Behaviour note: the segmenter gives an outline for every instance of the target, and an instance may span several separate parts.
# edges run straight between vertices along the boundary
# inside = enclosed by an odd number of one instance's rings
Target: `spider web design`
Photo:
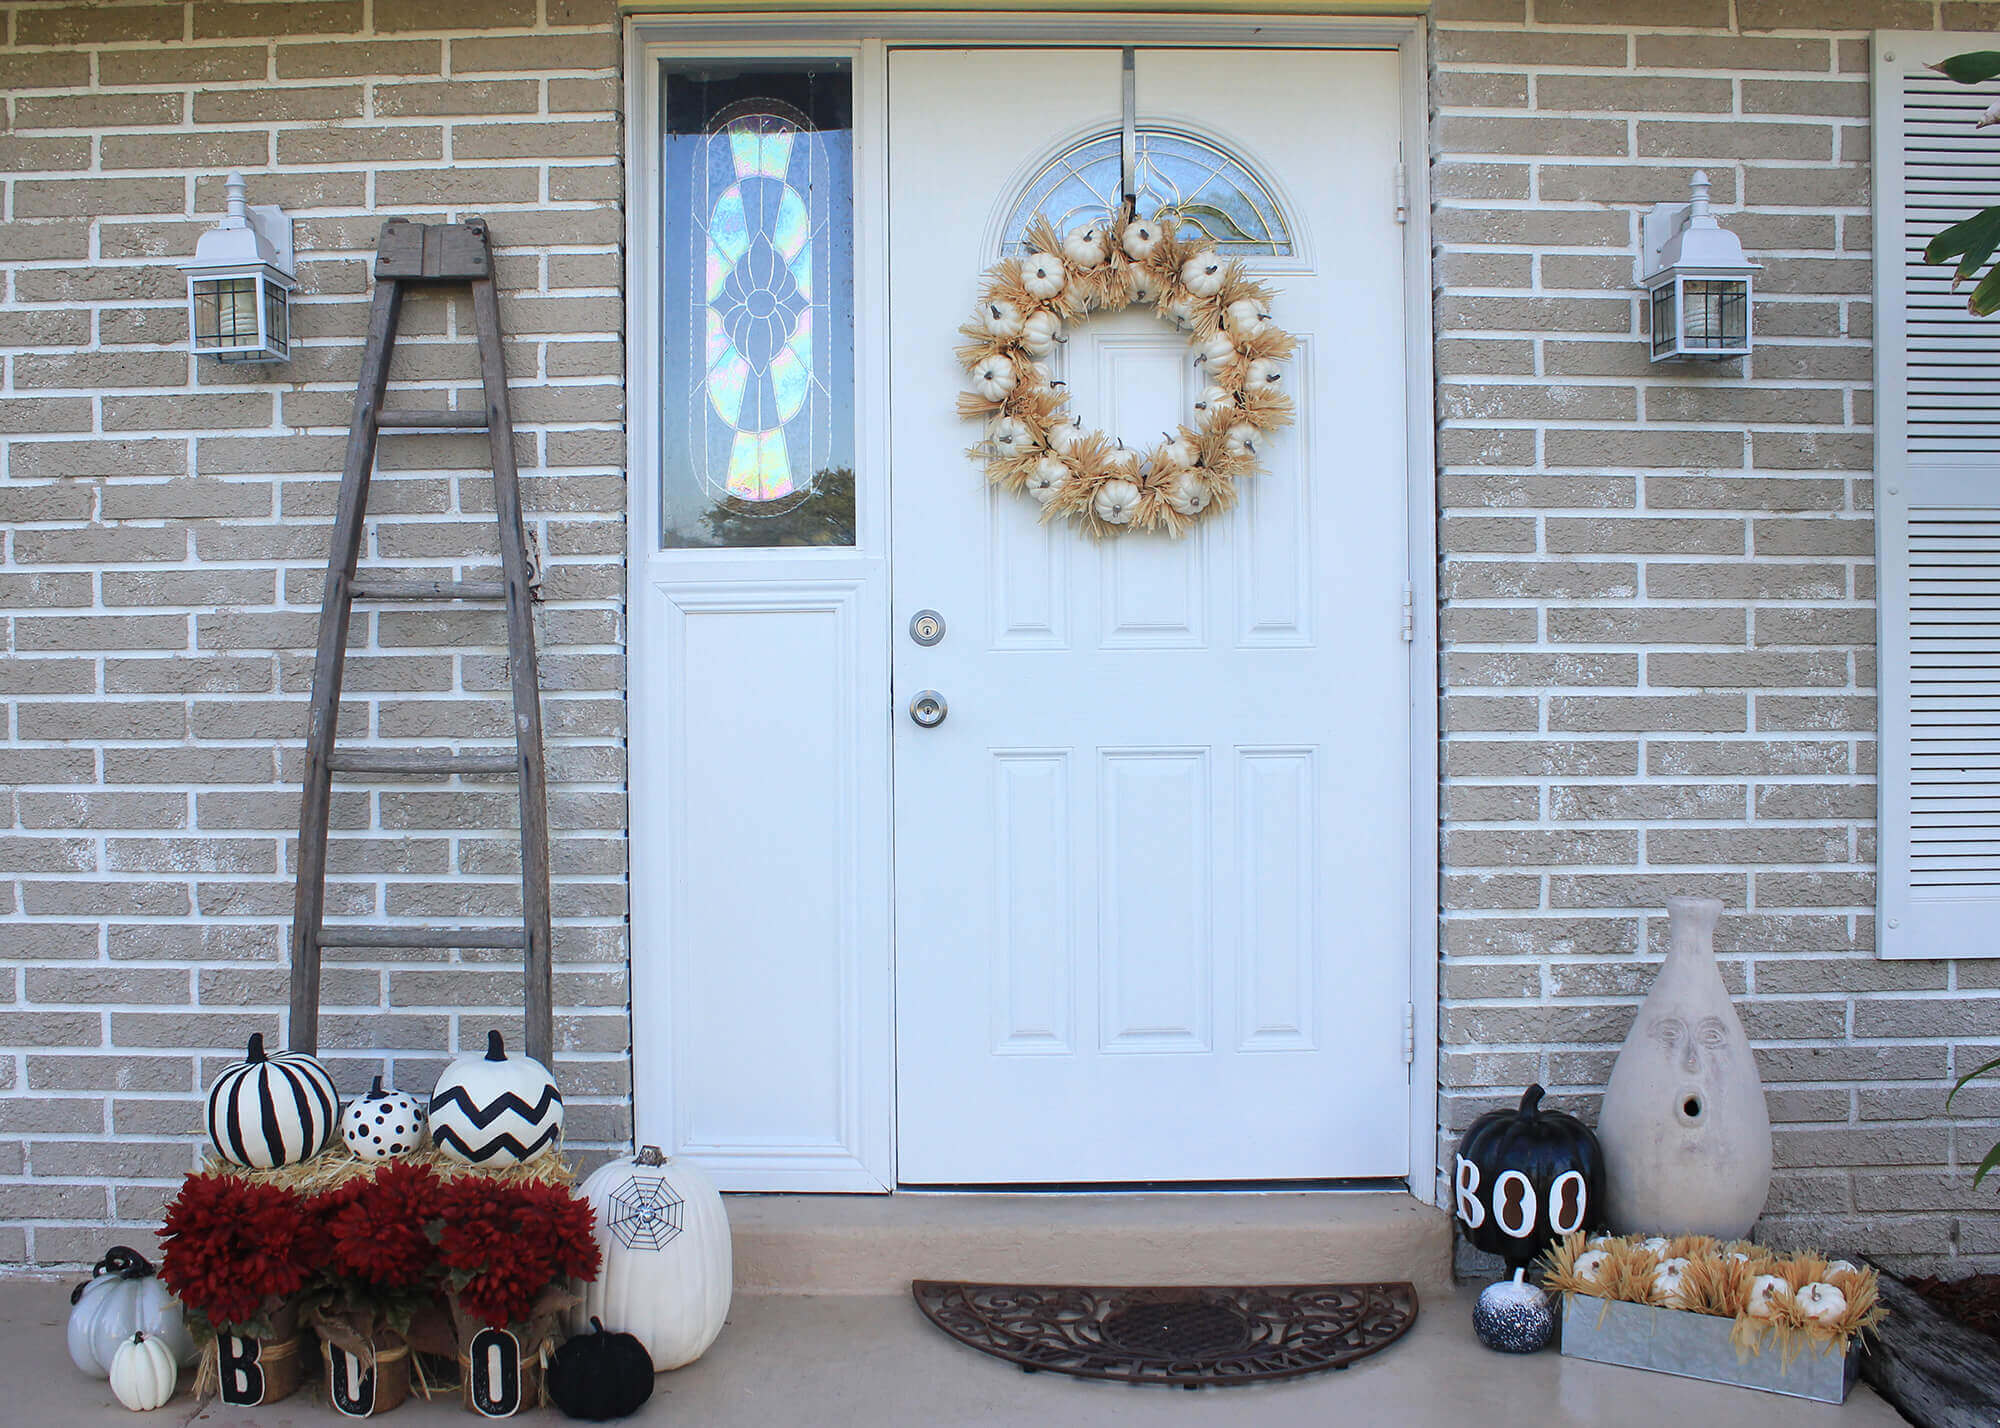
[[[659,1251],[681,1234],[684,1201],[663,1179],[632,1176],[611,1191],[606,1226],[625,1248]]]

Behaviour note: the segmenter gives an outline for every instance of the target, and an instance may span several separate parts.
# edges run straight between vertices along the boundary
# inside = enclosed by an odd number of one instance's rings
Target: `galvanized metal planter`
[[[1565,1356],[1677,1375],[1836,1404],[1843,1402],[1859,1374],[1862,1350],[1857,1338],[1844,1355],[1801,1353],[1786,1367],[1775,1344],[1741,1361],[1730,1337],[1733,1320],[1685,1311],[1575,1295],[1567,1298],[1563,1312],[1561,1352]]]

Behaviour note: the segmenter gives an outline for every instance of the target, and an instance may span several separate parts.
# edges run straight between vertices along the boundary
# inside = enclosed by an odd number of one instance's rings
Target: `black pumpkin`
[[[554,1355],[546,1379],[549,1396],[567,1417],[600,1422],[629,1416],[648,1400],[654,1388],[653,1362],[643,1343],[632,1334],[606,1331],[598,1318],[591,1318],[592,1332],[570,1338]]]
[[[1523,1095],[1517,1110],[1492,1111],[1476,1119],[1460,1141],[1453,1167],[1452,1187],[1455,1211],[1467,1239],[1477,1248],[1500,1256],[1512,1269],[1527,1265],[1552,1243],[1573,1232],[1604,1228],[1605,1188],[1602,1151],[1592,1131],[1571,1114],[1539,1109],[1544,1089],[1532,1084]]]

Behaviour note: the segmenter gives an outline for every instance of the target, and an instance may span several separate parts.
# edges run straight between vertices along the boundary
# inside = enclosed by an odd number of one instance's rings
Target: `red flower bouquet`
[[[436,1212],[441,1182],[429,1166],[395,1160],[310,1198],[306,1210],[316,1221],[324,1255],[316,1287],[307,1296],[307,1317],[325,1344],[331,1375],[335,1350],[352,1355],[362,1371],[375,1371],[378,1412],[385,1392],[391,1405],[405,1395],[410,1367],[407,1346],[448,1354],[456,1347],[448,1319],[438,1299],[439,1269],[427,1225]]]
[[[214,1332],[236,1332],[255,1338],[270,1334],[272,1316],[308,1283],[325,1256],[319,1225],[296,1192],[222,1173],[206,1172],[189,1176],[167,1209],[161,1234],[162,1252],[160,1277],[201,1325]]]
[[[545,1314],[547,1294],[571,1278],[594,1279],[602,1257],[593,1236],[594,1210],[565,1187],[466,1175],[443,1184],[437,1195],[437,1255],[462,1316],[495,1328],[528,1322]]]

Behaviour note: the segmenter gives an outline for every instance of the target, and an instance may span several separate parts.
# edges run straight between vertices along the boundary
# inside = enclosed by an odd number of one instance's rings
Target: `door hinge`
[[[1394,218],[1398,224],[1407,224],[1409,217],[1409,189],[1407,164],[1399,160],[1394,167]]]
[[[1416,1041],[1416,1017],[1414,1003],[1406,1002],[1404,1013],[1403,1030],[1403,1058],[1407,1067],[1414,1064]]]
[[[1402,603],[1401,630],[1403,641],[1414,642],[1415,628],[1414,588],[1412,583],[1406,582],[1402,588]]]

